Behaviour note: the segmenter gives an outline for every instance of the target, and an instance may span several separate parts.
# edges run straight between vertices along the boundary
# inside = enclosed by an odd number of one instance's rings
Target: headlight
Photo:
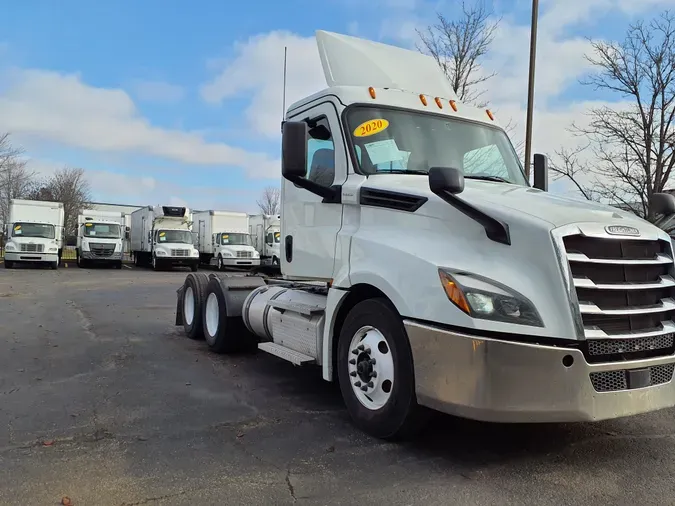
[[[47,250],[50,252],[57,252],[58,248],[54,247],[52,247]]]
[[[229,252],[226,251],[222,253],[222,256],[225,257],[233,257],[233,254],[230,252]]]
[[[167,255],[166,251],[162,250],[156,250],[155,254],[157,255],[155,256],[165,256]]]
[[[254,251],[253,254],[253,258],[259,258],[259,253],[258,251]]]
[[[447,297],[461,310],[472,317],[489,320],[525,325],[543,327],[543,323],[538,312],[532,303],[524,296],[499,283],[480,277],[463,273],[451,273],[439,268],[439,275]]]
[[[194,249],[193,249],[191,253],[192,256],[199,256],[199,254],[198,250]]]
[[[7,243],[5,247],[6,251],[15,251],[16,249],[14,244],[12,243]]]

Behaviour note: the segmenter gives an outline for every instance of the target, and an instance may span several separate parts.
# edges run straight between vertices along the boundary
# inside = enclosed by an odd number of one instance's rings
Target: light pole
[[[532,122],[534,99],[535,68],[536,54],[537,27],[538,17],[538,0],[532,0],[532,14],[531,29],[529,67],[528,96],[526,126],[525,153],[525,171],[529,182],[530,170],[532,128]]]

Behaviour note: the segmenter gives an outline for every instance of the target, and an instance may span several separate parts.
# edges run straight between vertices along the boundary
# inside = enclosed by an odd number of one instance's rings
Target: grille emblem
[[[613,235],[640,236],[640,232],[637,228],[625,226],[615,225],[610,226],[606,226],[605,230],[608,234]]]

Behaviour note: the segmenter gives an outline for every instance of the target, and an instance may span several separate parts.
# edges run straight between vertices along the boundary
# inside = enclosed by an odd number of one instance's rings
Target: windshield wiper
[[[389,173],[398,174],[405,174],[424,175],[428,175],[427,171],[418,170],[396,169],[389,169],[385,170],[380,170],[374,173],[377,174]]]
[[[502,182],[511,184],[511,181],[510,181],[498,176],[490,176],[484,175],[486,176],[472,175],[465,175],[464,178],[467,179],[483,180],[487,181]]]

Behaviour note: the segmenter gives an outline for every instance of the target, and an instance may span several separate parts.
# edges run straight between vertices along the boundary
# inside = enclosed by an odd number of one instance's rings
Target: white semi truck
[[[85,209],[78,216],[78,226],[76,250],[77,267],[85,267],[91,263],[111,265],[117,269],[122,269],[126,217],[124,213],[113,211],[104,211],[89,209]]]
[[[201,263],[209,265],[216,265],[219,271],[227,268],[250,269],[260,266],[260,256],[256,250],[251,244],[251,238],[248,232],[249,216],[245,213],[237,212],[208,210],[193,212],[193,235],[195,239],[195,244],[199,251]]]
[[[187,207],[173,206],[146,206],[131,213],[131,248],[135,265],[151,265],[154,270],[159,270],[165,267],[184,266],[189,266],[192,271],[197,271],[199,264],[199,251],[194,247],[191,229],[192,222],[190,212]]]
[[[61,202],[38,201],[32,200],[14,199],[10,201],[9,218],[6,234],[6,242],[4,251],[4,266],[9,269],[20,263],[39,263],[48,265],[53,269],[58,269],[62,251],[64,228],[64,208]]]
[[[250,344],[294,364],[318,364],[326,381],[338,381],[348,412],[359,427],[380,438],[404,437],[421,427],[430,408],[462,417],[495,422],[569,422],[611,419],[675,406],[675,278],[672,246],[667,233],[632,214],[597,204],[548,194],[545,156],[534,155],[534,183],[531,187],[507,135],[491,112],[460,103],[433,59],[414,52],[322,31],[315,35],[329,88],[289,106],[282,131],[281,281],[203,273],[189,274],[178,292],[176,320],[191,338],[203,337],[213,351],[228,352]],[[659,193],[653,199],[654,210],[663,215],[675,214],[675,198]]]
[[[260,214],[249,216],[249,231],[252,241],[252,245],[259,252],[261,265],[280,266],[280,253],[281,231],[280,229],[281,219],[280,215],[271,215]]]

